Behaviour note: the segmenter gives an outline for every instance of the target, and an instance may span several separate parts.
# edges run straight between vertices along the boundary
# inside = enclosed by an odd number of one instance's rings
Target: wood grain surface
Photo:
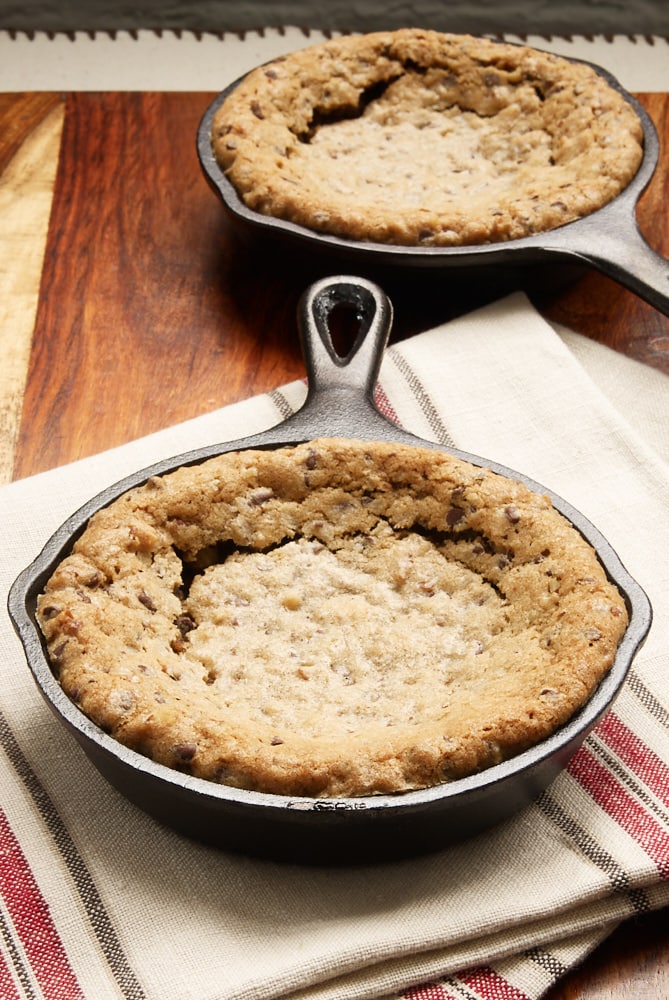
[[[295,309],[300,293],[313,278],[333,267],[330,261],[296,258],[281,246],[261,250],[245,244],[231,228],[220,205],[204,180],[195,154],[196,127],[212,95],[174,93],[68,94],[57,175],[14,474],[18,478],[74,460],[301,376],[303,369],[295,332]],[[562,295],[545,289],[545,274],[526,286],[540,310],[576,329],[669,372],[669,320],[608,279],[590,273]],[[448,276],[424,274],[391,277],[396,313],[394,338],[402,338],[496,294],[477,277],[469,290],[459,273]],[[658,250],[669,251],[669,233],[661,207],[668,195],[669,171],[659,168],[639,210],[642,227]],[[669,97],[650,94],[643,99],[660,127],[666,128]]]
[[[278,246],[260,250],[239,239],[201,173],[195,151],[195,132],[211,95],[175,93],[0,95],[0,207],[13,206],[13,238],[3,240],[0,262],[0,321],[3,374],[0,384],[0,428],[4,463],[16,479],[77,459],[300,377],[304,371],[294,325],[298,297],[312,279],[332,268],[328,261],[300,258]],[[616,349],[669,373],[669,320],[605,277],[590,272],[566,287],[557,286],[544,275],[527,274],[526,290],[541,313]],[[669,938],[666,913],[654,913],[623,924],[581,967],[564,978],[549,994],[549,1000],[607,1000],[624,995],[669,998]],[[396,309],[395,339],[400,339],[493,297],[499,290],[474,281],[470,288],[452,276],[393,276],[391,293]],[[639,206],[639,225],[653,247],[669,257],[669,94],[639,95],[658,127],[665,148],[657,172]]]
[[[21,95],[16,101],[0,95],[0,217],[2,221],[0,244],[0,419],[0,483],[11,479],[24,394],[46,236],[56,169],[57,153],[63,116],[63,101],[58,95]]]

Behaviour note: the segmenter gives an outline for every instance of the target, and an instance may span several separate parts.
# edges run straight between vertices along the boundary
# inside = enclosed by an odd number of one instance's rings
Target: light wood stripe
[[[64,111],[63,105],[54,108],[34,129],[0,176],[0,217],[3,221],[0,239],[0,373],[0,485],[11,480],[41,276]]]

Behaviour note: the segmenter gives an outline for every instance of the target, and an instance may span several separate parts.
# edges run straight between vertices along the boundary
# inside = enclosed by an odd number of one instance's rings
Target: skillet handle
[[[387,437],[392,427],[374,406],[374,390],[392,323],[392,305],[380,287],[364,278],[342,275],[323,279],[310,286],[301,298],[298,313],[298,324],[308,380],[307,398],[302,408],[289,421],[292,434],[296,429],[295,425],[304,423],[308,436]],[[335,314],[338,309],[356,321],[357,331],[353,345],[345,358],[337,353],[333,340]]]
[[[589,243],[584,243],[578,255],[600,271],[640,297],[665,315],[669,316],[669,261],[652,249],[636,226],[631,229],[627,225],[622,233],[616,228],[599,229]]]

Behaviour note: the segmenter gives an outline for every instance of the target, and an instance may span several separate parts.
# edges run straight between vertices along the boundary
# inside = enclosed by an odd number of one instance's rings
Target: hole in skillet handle
[[[347,301],[338,301],[333,303],[329,313],[323,317],[326,323],[332,347],[338,360],[345,362],[355,350],[359,339],[365,336],[372,318],[365,307],[368,303],[363,303],[363,309],[359,310],[358,303],[351,303]]]
[[[415,439],[398,428],[381,415],[374,404],[374,391],[392,324],[393,310],[389,299],[377,284],[362,277],[339,275],[321,279],[310,286],[301,298],[298,311],[298,325],[303,355],[307,371],[308,391],[304,405],[289,421],[293,437],[297,426],[304,427],[304,438],[323,437],[351,437],[369,439]]]

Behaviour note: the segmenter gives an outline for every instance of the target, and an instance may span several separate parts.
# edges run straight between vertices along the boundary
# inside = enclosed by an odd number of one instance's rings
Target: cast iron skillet
[[[375,276],[388,268],[460,270],[458,281],[462,278],[462,269],[485,269],[485,277],[496,281],[504,274],[510,281],[519,280],[529,267],[546,271],[546,265],[571,265],[570,273],[586,267],[598,270],[639,296],[664,314],[669,315],[669,262],[651,248],[639,230],[636,218],[636,205],[656,169],[659,153],[659,141],[654,125],[643,107],[606,70],[585,60],[566,60],[589,65],[623,96],[635,111],[641,123],[644,137],[644,155],[636,175],[615,199],[589,215],[549,231],[505,242],[453,247],[410,247],[343,238],[319,233],[302,226],[256,212],[245,205],[215,159],[211,143],[212,122],[216,112],[230,92],[236,88],[243,77],[231,84],[214,99],[201,120],[197,135],[197,151],[204,174],[239,230],[247,236],[280,238],[305,252],[323,254],[337,261],[337,267],[362,272],[372,266]]]
[[[364,279],[341,276],[319,281],[308,289],[300,304],[301,333],[308,376],[308,394],[304,406],[295,415],[271,430],[234,442],[210,446],[166,460],[134,474],[92,498],[57,530],[38,557],[19,575],[9,594],[9,614],[24,646],[29,666],[43,697],[106,779],[131,801],[163,823],[187,835],[222,848],[278,860],[320,864],[353,863],[395,859],[434,850],[477,833],[526,806],[553,780],[608,708],[623,683],[632,658],[646,637],[653,615],[647,598],[594,525],[562,499],[552,496],[555,505],[595,547],[606,571],[624,595],[631,619],[612,668],[584,708],[555,735],[518,756],[470,777],[420,791],[345,799],[299,798],[241,790],[197,779],[155,763],[121,745],[92,724],[64,694],[51,672],[35,613],[37,597],[58,562],[67,554],[93,513],[129,489],[180,466],[196,464],[218,453],[251,448],[272,448],[325,436],[397,441],[439,449],[520,480],[542,494],[549,491],[514,471],[460,451],[428,443],[390,424],[374,407],[373,392],[391,322],[391,304],[378,286]],[[357,334],[347,358],[337,355],[333,347],[334,312],[339,309],[354,310]]]

